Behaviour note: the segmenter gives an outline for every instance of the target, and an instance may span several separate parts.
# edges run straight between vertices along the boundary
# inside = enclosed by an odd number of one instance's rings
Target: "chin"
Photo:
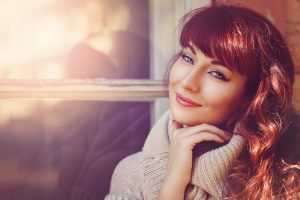
[[[174,109],[172,109],[171,112],[174,120],[181,124],[189,126],[193,126],[201,124],[202,122],[199,121],[199,118],[197,121],[197,116],[193,116],[193,114],[189,113],[184,113],[180,110]]]
[[[183,110],[175,107],[171,109],[171,111],[174,121],[175,119],[178,123],[189,126],[194,126],[199,125],[204,123],[212,125],[217,126],[221,125],[223,123],[221,119],[207,114],[208,113],[200,113],[194,112],[190,110]]]

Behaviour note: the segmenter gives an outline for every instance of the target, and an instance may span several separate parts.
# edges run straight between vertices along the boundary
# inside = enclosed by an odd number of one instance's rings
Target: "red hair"
[[[283,152],[285,147],[281,143],[287,135],[288,121],[286,117],[292,103],[294,76],[294,65],[288,48],[278,30],[264,17],[249,9],[233,6],[214,6],[210,7],[197,9],[189,13],[183,18],[180,39],[181,47],[187,47],[190,43],[202,51],[206,56],[219,59],[229,68],[247,77],[246,91],[249,104],[241,112],[240,127],[239,132],[247,141],[244,157],[236,162],[229,173],[225,198],[230,199],[293,199],[296,191],[299,196],[300,172],[299,159],[291,163]]]

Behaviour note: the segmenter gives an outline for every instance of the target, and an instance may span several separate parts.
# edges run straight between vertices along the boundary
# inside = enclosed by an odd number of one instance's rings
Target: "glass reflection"
[[[141,147],[149,130],[150,115],[148,102],[133,103],[129,102],[79,101],[42,100],[4,100],[0,99],[0,200],[19,200],[81,199],[91,197],[102,199],[108,190],[111,173],[118,161],[127,155],[138,151]],[[0,79],[53,79],[74,78],[78,79],[93,78],[130,78],[145,79],[149,78],[149,33],[148,1],[132,0],[31,0],[24,2],[13,0],[2,0],[0,6]]]

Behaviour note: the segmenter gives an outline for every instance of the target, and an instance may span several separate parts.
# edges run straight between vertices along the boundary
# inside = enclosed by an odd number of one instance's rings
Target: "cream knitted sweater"
[[[118,164],[113,174],[111,184],[110,193],[106,196],[105,200],[139,200],[143,199],[148,200],[156,200],[165,175],[168,157],[169,146],[170,112],[166,111],[156,123],[149,134],[142,151],[127,157]],[[244,139],[240,136],[234,135],[228,144],[205,153],[199,157],[195,158],[193,162],[193,166],[192,179],[185,193],[185,199],[189,200],[196,199],[221,199],[224,182],[227,176],[228,171],[231,165],[238,157],[244,145]]]

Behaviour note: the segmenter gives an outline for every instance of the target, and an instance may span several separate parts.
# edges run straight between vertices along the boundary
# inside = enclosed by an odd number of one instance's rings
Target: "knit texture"
[[[156,200],[165,176],[168,159],[170,126],[172,118],[169,111],[165,112],[151,130],[143,148],[143,151],[130,156],[121,161],[116,168],[113,175],[111,184],[110,193],[106,196],[105,200],[118,200],[135,199]],[[228,171],[232,164],[238,157],[244,145],[244,139],[238,135],[234,135],[230,141],[225,145],[219,148],[207,152],[193,160],[193,168],[191,181],[186,190],[185,199],[189,200],[196,199],[221,199],[224,188],[224,183],[227,177]]]

